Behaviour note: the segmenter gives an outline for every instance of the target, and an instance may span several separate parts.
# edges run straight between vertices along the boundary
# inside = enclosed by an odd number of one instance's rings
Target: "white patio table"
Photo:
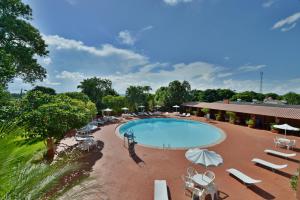
[[[200,186],[205,188],[211,183],[211,179],[203,174],[197,174],[193,176],[192,179],[196,184]]]

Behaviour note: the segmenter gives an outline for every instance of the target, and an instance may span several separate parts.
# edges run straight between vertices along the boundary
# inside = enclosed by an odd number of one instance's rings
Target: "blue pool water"
[[[122,135],[128,131],[132,130],[136,138],[134,139],[140,144],[155,147],[164,148],[162,147],[175,148],[187,148],[204,146],[209,145],[215,143],[223,138],[224,134],[218,129],[208,124],[189,120],[183,120],[171,118],[151,118],[147,119],[141,119],[128,122],[120,126],[118,133]]]

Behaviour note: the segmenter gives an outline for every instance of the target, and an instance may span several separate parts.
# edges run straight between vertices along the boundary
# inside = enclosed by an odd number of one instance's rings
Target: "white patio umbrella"
[[[285,135],[286,137],[286,132],[287,130],[294,131],[299,131],[300,129],[295,127],[293,127],[287,124],[283,124],[281,125],[275,125],[272,127],[279,129],[285,130]]]
[[[193,163],[198,164],[200,164],[206,167],[211,166],[217,166],[223,163],[223,158],[218,154],[213,151],[210,151],[206,149],[193,148],[195,149],[190,149],[185,153],[185,157],[190,161]]]
[[[121,108],[122,110],[126,111],[130,110],[126,107]]]
[[[107,108],[102,111],[105,112],[109,113],[113,110],[109,108]]]
[[[156,105],[155,107],[157,111],[160,107],[161,109],[161,106],[160,105]]]
[[[177,109],[181,106],[175,105],[172,107],[176,109],[176,113],[177,111]]]
[[[141,105],[137,107],[141,108],[141,111],[144,110],[142,109],[146,107],[142,105]]]

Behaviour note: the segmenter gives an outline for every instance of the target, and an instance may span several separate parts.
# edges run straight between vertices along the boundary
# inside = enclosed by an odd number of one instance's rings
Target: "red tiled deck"
[[[115,129],[118,125],[112,124],[103,127],[94,134],[95,138],[104,142],[103,154],[102,158],[95,163],[91,177],[88,181],[94,181],[98,187],[98,189],[93,188],[89,193],[89,188],[73,189],[77,195],[85,190],[84,194],[84,199],[106,199],[115,200],[119,199],[134,200],[153,200],[154,194],[154,179],[166,179],[169,188],[172,200],[186,200],[191,198],[184,195],[183,183],[181,179],[181,174],[186,174],[186,170],[188,166],[193,166],[200,172],[204,172],[206,168],[191,163],[184,158],[185,150],[161,150],[148,148],[136,145],[135,151],[139,159],[143,161],[138,164],[130,157],[127,149],[123,147],[123,141],[115,135]],[[263,152],[266,148],[274,149],[273,139],[277,134],[262,130],[257,130],[224,122],[219,122],[213,121],[212,124],[222,129],[227,134],[227,138],[221,144],[208,148],[215,151],[223,156],[224,164],[218,167],[208,168],[216,173],[216,182],[220,191],[222,199],[277,199],[290,200],[295,199],[295,193],[290,187],[289,179],[284,174],[294,174],[299,166],[296,162],[268,155]],[[257,187],[247,187],[229,175],[225,170],[232,167],[238,169],[255,179],[261,179],[262,183],[257,184]],[[255,157],[261,158],[276,164],[282,164],[287,163],[288,167],[282,170],[283,174],[279,174],[255,165],[250,160]],[[294,158],[300,161],[300,153]],[[291,152],[284,149],[276,149],[285,152]],[[300,140],[296,138],[298,146]],[[195,120],[203,120],[200,117]]]

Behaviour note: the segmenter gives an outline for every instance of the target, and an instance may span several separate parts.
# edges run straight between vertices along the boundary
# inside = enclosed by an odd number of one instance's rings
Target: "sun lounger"
[[[250,185],[255,184],[261,182],[261,180],[257,180],[253,179],[252,178],[248,176],[236,169],[232,168],[225,170],[231,174],[245,183],[245,184]]]
[[[264,150],[265,153],[274,155],[286,158],[292,157],[296,156],[296,153],[285,153],[273,150],[265,149],[267,150]]]
[[[191,115],[192,114],[188,113],[187,112],[186,117],[190,117]]]
[[[168,200],[168,196],[166,180],[155,180],[154,183],[154,200]]]
[[[288,165],[286,164],[282,165],[278,165],[264,160],[256,158],[252,159],[252,162],[254,162],[261,165],[272,169],[273,171],[276,170],[282,169],[287,167]]]
[[[185,117],[186,115],[186,113],[184,113],[180,114],[181,117]]]

